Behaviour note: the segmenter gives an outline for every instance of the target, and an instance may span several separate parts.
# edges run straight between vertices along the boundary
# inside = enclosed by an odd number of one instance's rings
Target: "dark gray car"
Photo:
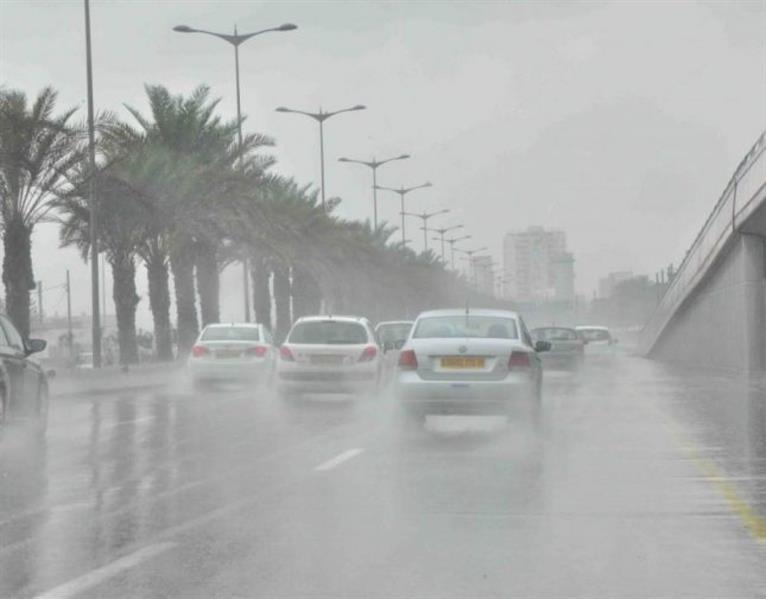
[[[47,426],[48,404],[48,383],[46,373],[37,362],[29,359],[29,355],[43,350],[46,346],[46,341],[39,339],[24,339],[6,315],[0,315],[0,429],[12,419],[23,419],[33,422],[36,432],[43,434]]]

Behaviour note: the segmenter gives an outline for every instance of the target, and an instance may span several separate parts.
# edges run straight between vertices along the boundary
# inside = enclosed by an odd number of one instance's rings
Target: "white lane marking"
[[[65,599],[73,597],[94,587],[110,578],[176,546],[176,543],[166,542],[147,546],[101,567],[93,570],[36,596],[36,599]]]
[[[316,471],[325,471],[330,470],[353,458],[362,453],[365,449],[355,448],[344,452],[333,458],[321,464],[314,469]]]

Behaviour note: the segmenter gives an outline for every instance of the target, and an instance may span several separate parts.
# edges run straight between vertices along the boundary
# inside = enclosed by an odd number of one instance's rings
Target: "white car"
[[[277,353],[270,333],[267,328],[260,324],[244,323],[232,323],[230,324],[210,324],[203,329],[192,348],[187,361],[188,371],[194,385],[198,387],[210,382],[235,382],[268,383],[272,377]]]
[[[400,351],[396,380],[396,394],[403,410],[410,416],[421,417],[428,413],[481,413],[488,412],[509,414],[537,412],[541,399],[542,369],[538,352],[550,350],[550,343],[545,341],[534,343],[522,319],[517,313],[503,310],[451,309],[424,312],[418,316],[407,341]]]
[[[612,336],[608,327],[602,326],[581,325],[574,328],[586,343],[586,353],[595,354],[607,354],[612,352],[618,340]]]
[[[277,391],[284,397],[304,393],[349,393],[356,394],[372,392],[377,389],[380,379],[382,366],[380,349],[369,321],[363,317],[329,316],[302,317],[294,323],[285,342],[280,348],[276,371]]]

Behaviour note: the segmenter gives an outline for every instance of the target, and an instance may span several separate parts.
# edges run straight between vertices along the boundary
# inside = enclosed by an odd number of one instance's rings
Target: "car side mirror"
[[[550,350],[552,346],[551,342],[545,341],[537,341],[534,347],[536,352],[545,352]]]
[[[44,350],[47,345],[47,341],[40,339],[28,339],[26,345],[26,351],[27,355],[40,352]]]

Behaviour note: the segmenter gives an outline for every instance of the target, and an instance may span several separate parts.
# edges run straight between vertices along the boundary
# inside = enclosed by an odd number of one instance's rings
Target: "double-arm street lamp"
[[[236,97],[238,136],[238,156],[240,169],[243,163],[242,147],[243,145],[239,65],[239,46],[250,38],[269,32],[285,32],[297,29],[297,25],[286,23],[279,26],[245,34],[238,34],[236,26],[233,34],[225,34],[193,28],[185,25],[180,25],[173,28],[174,31],[182,33],[200,33],[210,35],[226,41],[234,47],[235,63]],[[249,282],[247,258],[246,254],[243,258],[244,309],[245,322],[250,322]]]
[[[448,209],[444,209],[429,213],[425,212],[419,213],[403,212],[403,216],[409,216],[419,218],[423,221],[423,226],[421,227],[424,233],[424,251],[428,252],[428,228],[427,224],[429,219],[435,216],[447,213],[451,210]]]
[[[450,245],[451,261],[451,266],[452,270],[455,270],[455,251],[460,249],[455,247],[455,243],[466,240],[472,238],[470,234],[459,237],[455,237],[444,240]]]
[[[430,230],[434,232],[439,233],[440,237],[438,238],[434,238],[434,240],[441,240],[441,254],[442,262],[446,264],[445,253],[445,233],[455,230],[464,228],[465,225],[459,224],[450,227],[442,228],[435,228]]]
[[[342,109],[334,111],[328,112],[323,111],[320,106],[319,111],[315,113],[293,109],[281,106],[275,109],[278,112],[300,114],[311,118],[318,122],[319,126],[320,148],[321,191],[322,208],[326,211],[325,188],[324,146],[323,135],[323,123],[331,117],[342,113],[355,111],[366,110],[366,106],[359,104],[352,107]]]
[[[456,251],[463,254],[467,257],[469,264],[469,277],[472,283],[473,282],[474,266],[473,258],[475,254],[486,250],[488,249],[487,245],[482,247],[470,250],[466,250],[458,248],[455,248],[455,252]]]
[[[401,222],[402,240],[406,240],[405,231],[405,220],[404,199],[407,194],[415,190],[432,186],[432,183],[428,182],[417,186],[406,188],[402,187],[398,188],[393,188],[375,185],[376,189],[390,191],[399,194],[401,205],[400,215],[401,213]]]
[[[371,169],[373,177],[373,218],[374,230],[377,230],[378,226],[377,195],[377,189],[376,172],[379,167],[390,162],[411,158],[409,154],[402,154],[402,155],[378,161],[373,157],[371,161],[366,161],[342,157],[338,159],[339,162],[352,163],[363,165]]]

